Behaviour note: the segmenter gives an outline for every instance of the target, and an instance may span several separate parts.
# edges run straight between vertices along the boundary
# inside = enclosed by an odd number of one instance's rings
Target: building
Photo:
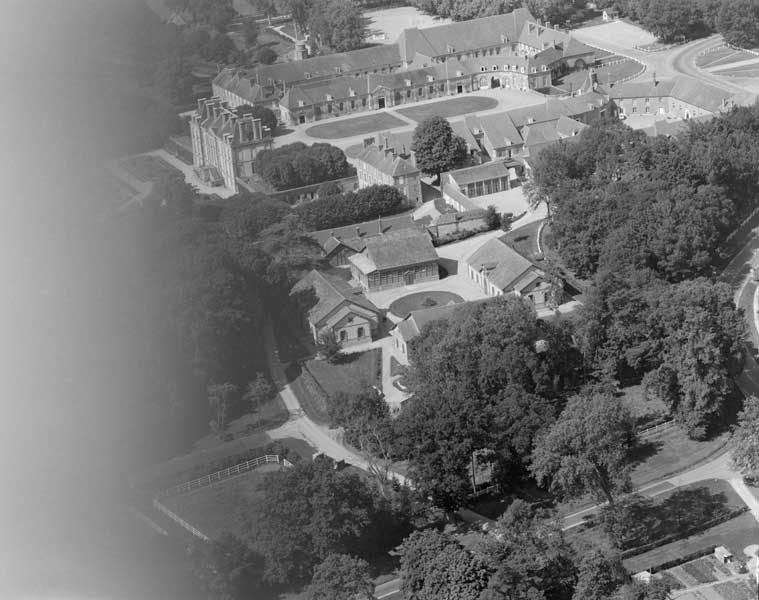
[[[401,33],[396,43],[347,52],[261,66],[246,70],[225,69],[213,80],[213,93],[228,102],[230,106],[263,104],[280,110],[280,119],[291,126],[359,111],[376,110],[420,100],[464,93],[484,88],[506,87],[524,90],[549,88],[554,74],[571,69],[581,69],[593,63],[595,50],[556,28],[537,23],[527,9],[521,8],[510,13],[422,29],[408,28]]]
[[[313,270],[296,283],[291,292],[291,296],[295,296],[305,311],[306,325],[316,344],[326,332],[333,333],[337,341],[344,347],[371,341],[376,334],[382,313],[363,294],[361,289],[353,288],[343,277]]]
[[[520,254],[499,239],[491,239],[478,249],[466,260],[468,276],[489,296],[512,294],[529,299],[534,305],[536,309],[546,307],[552,300],[553,287],[545,273]]]
[[[240,116],[218,98],[198,100],[198,107],[189,118],[194,168],[204,181],[223,181],[223,185],[234,192],[238,191],[237,178],[252,177],[254,157],[262,150],[270,148],[273,142],[270,131],[261,125],[261,120],[248,115]]]
[[[725,89],[715,87],[698,80],[681,75],[674,78],[660,81],[654,78],[648,81],[635,81],[618,84],[609,89],[609,94],[619,109],[621,114],[627,117],[646,115],[658,116],[670,119],[688,119],[716,114],[729,110],[735,105],[741,105],[753,103],[757,97],[747,94],[736,94]]]
[[[508,190],[512,187],[512,182],[518,181],[518,171],[522,165],[515,161],[494,160],[480,165],[446,172],[441,175],[443,195],[444,199],[447,193],[454,198],[458,196],[452,193],[454,189],[468,198],[472,198]],[[457,210],[464,210],[462,207]]]
[[[416,206],[422,203],[421,173],[410,160],[399,155],[395,148],[374,144],[367,140],[362,150],[355,159],[359,189],[375,185],[386,185],[395,187],[406,197],[412,206]]]
[[[616,9],[612,8],[608,8],[603,10],[602,17],[603,22],[609,22],[614,21],[619,19],[619,13]]]
[[[438,256],[426,231],[417,229],[405,229],[379,235],[366,240],[366,246],[363,252],[355,254],[349,257],[352,279],[368,292],[373,292],[428,281],[435,281],[439,279]]]
[[[393,339],[393,345],[394,353],[402,364],[409,365],[409,347],[411,342],[420,335],[424,327],[429,323],[436,321],[449,319],[463,307],[474,303],[451,303],[445,305],[413,311],[395,326],[390,332]]]
[[[364,250],[366,246],[365,240],[360,237],[342,238],[331,235],[322,245],[325,260],[333,267],[350,267],[349,257]]]
[[[463,211],[445,212],[441,214],[434,216],[426,227],[429,232],[437,242],[449,240],[470,232],[478,232],[487,231],[489,227],[488,216],[488,209],[473,208]]]

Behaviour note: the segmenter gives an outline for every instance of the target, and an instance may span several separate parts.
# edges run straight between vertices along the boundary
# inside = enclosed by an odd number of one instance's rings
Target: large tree
[[[261,120],[261,125],[268,128],[273,135],[275,131],[278,123],[277,117],[271,109],[260,105],[252,106],[245,104],[237,107],[235,110],[238,116],[251,115],[255,118]]]
[[[338,52],[344,52],[356,49],[364,45],[367,34],[366,21],[359,5],[349,0],[316,0],[309,12],[308,27],[311,34],[318,40],[320,44]]]
[[[369,566],[366,561],[349,555],[341,554],[329,554],[315,569],[311,582],[306,590],[306,599],[311,600],[369,600],[373,599],[374,584],[369,572]]]
[[[439,177],[441,172],[451,169],[466,156],[466,146],[464,140],[454,134],[450,124],[444,117],[432,116],[418,124],[414,132],[411,150],[415,153],[415,161],[420,170],[428,175]]]
[[[759,46],[759,4],[754,0],[723,0],[720,7],[716,21],[718,31],[722,34],[726,42],[742,48],[754,48]]]
[[[630,491],[631,450],[635,441],[634,423],[631,417],[611,391],[605,388],[591,389],[583,391],[570,399],[557,421],[548,432],[537,440],[532,458],[531,469],[538,482],[563,497],[576,498],[591,493],[613,505],[616,495]]]
[[[396,550],[400,554],[402,589],[405,597],[421,600],[477,600],[487,585],[489,574],[485,562],[466,549],[458,542],[446,534],[429,529],[412,533]]]
[[[745,475],[755,475],[759,470],[759,399],[753,395],[744,400],[744,407],[738,417],[738,425],[733,436],[733,448],[731,454],[733,467]]]

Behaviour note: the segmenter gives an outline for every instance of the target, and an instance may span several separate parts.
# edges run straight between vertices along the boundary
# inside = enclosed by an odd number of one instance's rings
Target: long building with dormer
[[[261,105],[279,109],[281,121],[289,125],[301,124],[351,113],[379,109],[430,98],[460,94],[484,88],[505,87],[524,90],[549,88],[556,73],[585,67],[593,63],[596,50],[573,38],[571,34],[538,23],[527,9],[521,8],[510,13],[422,29],[414,28],[405,29],[394,44],[262,66],[247,70],[224,69],[213,81],[213,93],[234,107],[242,104]]]

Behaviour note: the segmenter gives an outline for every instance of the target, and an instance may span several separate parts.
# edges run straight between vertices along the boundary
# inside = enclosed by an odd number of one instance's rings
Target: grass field
[[[696,65],[701,68],[715,67],[745,60],[757,59],[757,57],[750,53],[742,51],[737,51],[731,48],[723,47],[716,51],[699,56],[695,60]]]
[[[239,533],[240,526],[239,513],[240,509],[251,511],[263,495],[262,486],[266,474],[280,470],[279,464],[268,464],[257,469],[205,488],[186,494],[169,497],[162,501],[167,507],[189,523],[210,537],[215,537],[224,531]]]
[[[143,182],[154,181],[159,179],[168,174],[180,172],[173,166],[161,158],[156,156],[148,155],[140,155],[123,160],[121,164],[124,169]]]
[[[459,303],[463,302],[463,298],[456,294],[444,291],[429,291],[427,292],[419,292],[402,297],[392,303],[389,308],[391,312],[400,318],[405,318],[412,311],[438,306],[443,306],[452,303]]]
[[[637,429],[640,430],[655,422],[658,422],[666,418],[669,412],[665,404],[659,399],[646,399],[643,395],[642,385],[636,385],[625,388],[620,399],[623,404],[630,412],[635,420]]]
[[[360,354],[346,355],[346,362],[339,364],[332,364],[322,360],[307,360],[307,367],[313,376],[328,395],[332,395],[337,393],[355,391],[364,381],[370,385],[379,385],[381,381],[381,349],[373,349]]]
[[[477,96],[463,96],[452,99],[429,103],[407,108],[395,109],[405,117],[420,122],[432,116],[451,117],[496,108],[499,102],[493,98]]]
[[[536,221],[508,232],[499,238],[522,255],[529,258],[538,254],[538,250],[537,235],[542,221]]]
[[[405,122],[389,114],[382,112],[377,112],[371,114],[353,118],[336,121],[322,123],[308,128],[305,133],[312,138],[327,139],[337,139],[362,135],[399,127],[406,125]]]
[[[729,439],[730,434],[726,432],[710,440],[701,442],[690,440],[680,427],[675,427],[652,436],[641,441],[637,454],[640,461],[632,472],[632,479],[634,487],[639,487],[646,484],[672,475],[706,458],[724,446]]]
[[[759,77],[759,62],[752,65],[747,65],[714,71],[714,74],[731,77],[742,78],[752,78]]]
[[[710,546],[724,545],[737,555],[742,555],[745,547],[756,542],[759,537],[759,527],[753,515],[749,512],[728,521],[689,538],[668,544],[623,561],[626,568],[631,572],[635,573],[651,567],[697,551]]]

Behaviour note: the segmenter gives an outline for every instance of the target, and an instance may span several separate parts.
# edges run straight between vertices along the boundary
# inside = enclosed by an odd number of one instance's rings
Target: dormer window
[[[433,82],[435,79],[433,75],[428,75],[427,78],[427,82]]]
[[[333,99],[333,97],[330,93],[326,94],[326,100],[328,101],[332,101]]]
[[[522,73],[525,73],[525,68],[522,66],[520,69],[521,74]]]
[[[481,68],[480,66],[481,72],[486,72],[486,68],[485,66],[481,66]]]
[[[498,67],[497,65],[493,65],[492,67],[492,71],[498,71]]]
[[[352,88],[349,88],[349,97],[355,97],[356,93]]]
[[[412,83],[411,80],[407,79],[405,79],[405,86],[407,87],[411,87]]]
[[[337,74],[341,74],[342,72],[342,68],[339,66],[334,68]]]
[[[544,73],[547,69],[546,65],[542,65],[541,67],[541,71],[544,71]]]
[[[446,50],[448,54],[452,54],[455,52],[455,48],[453,46],[449,45],[447,45]]]
[[[463,75],[463,71],[459,70],[456,71],[456,76],[458,77],[462,77]]]
[[[298,107],[302,107],[301,108],[305,106],[305,102],[302,100],[298,100]]]
[[[311,74],[308,72],[305,73],[305,78],[307,79],[311,79]]]

